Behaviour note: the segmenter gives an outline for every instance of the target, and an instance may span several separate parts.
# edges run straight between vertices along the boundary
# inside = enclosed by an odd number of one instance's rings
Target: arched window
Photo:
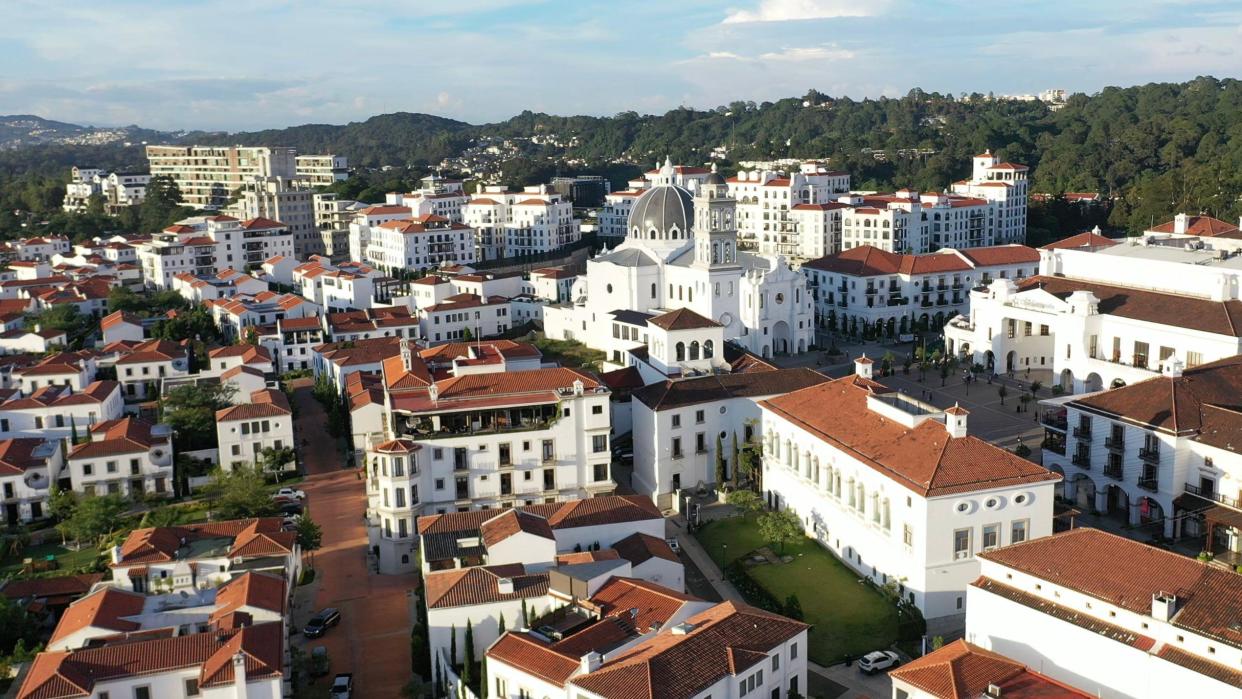
[[[687,289],[687,301],[692,303],[693,299],[693,287],[691,287]]]
[[[709,359],[713,358],[714,350],[714,345],[712,340],[706,340],[703,344],[703,359]]]
[[[700,352],[700,346],[698,341],[691,341],[689,348],[689,356],[690,360],[698,360]]]
[[[686,348],[684,342],[678,342],[675,347],[676,349],[676,361],[685,361],[685,352]]]

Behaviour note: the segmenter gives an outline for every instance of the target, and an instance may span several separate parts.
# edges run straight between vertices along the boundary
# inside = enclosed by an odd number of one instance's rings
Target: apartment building
[[[158,339],[144,341],[118,352],[118,356],[114,363],[117,380],[121,385],[122,393],[126,401],[138,401],[153,400],[161,396],[164,380],[186,377],[191,371],[190,353],[186,347],[169,340]]]
[[[476,232],[477,260],[489,260],[550,252],[575,242],[580,238],[579,224],[573,217],[573,203],[547,185],[525,187],[521,192],[508,192],[504,186],[489,186],[475,195],[462,207],[461,216],[466,225]]]
[[[137,245],[137,255],[147,287],[172,289],[174,276],[184,273],[203,278],[231,269],[246,271],[260,267],[264,261],[276,255],[294,255],[294,240],[289,228],[282,223],[264,218],[255,218],[242,221],[230,216],[218,215],[206,217],[194,217],[181,221]]]
[[[367,204],[353,200],[342,199],[334,192],[317,192],[312,195],[312,204],[314,208],[315,225],[319,232],[322,248],[322,253],[334,261],[343,261],[349,258],[349,226],[360,210],[367,208]]]
[[[216,411],[215,416],[219,453],[219,464],[230,470],[243,466],[256,468],[261,466],[262,452],[267,449],[279,450],[296,446],[291,406],[284,392],[272,389],[262,389],[249,393],[249,401]],[[292,459],[281,466],[281,471],[288,471],[296,468],[296,460]]]
[[[989,245],[1016,243],[1021,244],[1026,241],[1027,211],[1029,196],[1028,166],[1020,164],[1002,161],[989,150],[972,158],[972,175],[969,179],[953,183],[950,190],[953,194],[987,200],[992,206],[992,233]]]
[[[312,255],[325,253],[321,231],[317,225],[313,186],[305,178],[289,179],[282,177],[257,177],[246,182],[241,188],[240,197],[229,210],[236,217],[242,219],[264,219],[279,222],[288,229],[293,238],[292,253],[302,260]]]
[[[101,198],[105,211],[116,214],[121,208],[140,204],[144,198],[150,175],[146,173],[109,173],[97,168],[85,168],[73,167],[70,181],[66,185],[66,192],[61,209],[67,212],[81,212],[87,210],[92,197],[97,196]]]
[[[935,253],[917,255],[893,253],[871,245],[863,245],[803,263],[801,269],[815,304],[815,326],[822,330],[856,333],[872,332],[891,338],[942,327],[948,318],[969,313],[970,289],[986,286],[997,279],[1020,280],[1039,272],[1040,253],[1022,244],[962,249],[945,248]]]
[[[437,215],[428,214],[408,220],[392,220],[370,228],[369,241],[361,260],[375,267],[387,270],[395,276],[407,270],[435,268],[453,264],[471,264],[476,258],[474,231],[468,226]]]
[[[1093,696],[1150,699],[1169,697],[1233,697],[1242,694],[1242,633],[1236,628],[1242,605],[1237,573],[1095,529],[1081,528],[981,554],[979,577],[970,584],[965,641],[1003,655]]]
[[[226,205],[233,193],[255,178],[264,177],[292,178],[296,176],[295,149],[284,147],[231,147],[148,145],[145,149],[151,176],[163,176],[171,178],[179,186],[184,204],[202,209],[217,209]]]
[[[349,178],[349,169],[347,157],[338,155],[296,155],[295,160],[295,169],[297,177],[305,181],[312,187],[324,187]]]
[[[437,344],[479,338],[495,337],[503,333],[512,326],[510,299],[502,296],[481,297],[471,293],[462,293],[447,297],[442,302],[418,308],[421,336],[427,344]]]
[[[72,439],[75,433],[80,437],[85,436],[90,427],[97,423],[114,420],[124,415],[123,391],[117,381],[95,381],[81,390],[76,390],[71,386],[49,385],[25,395],[18,394],[0,403],[0,437],[12,438]]]
[[[414,547],[411,525],[418,514],[560,501],[611,492],[614,487],[610,474],[608,389],[586,374],[565,367],[505,372],[501,363],[486,373],[467,373],[436,381],[420,357],[404,343],[400,356],[384,360],[382,372],[390,420],[375,426],[366,455],[370,524],[381,551],[381,570],[388,572],[406,571],[409,566],[396,562]]]
[[[1155,377],[1175,358],[1186,368],[1242,353],[1242,306],[1237,273],[1240,257],[1227,240],[1215,244],[1150,236],[1119,244],[1097,236],[1078,236],[1042,249],[1039,274],[1020,281],[996,278],[990,285],[970,291],[969,314],[951,319],[943,330],[949,351],[969,358],[996,372],[1020,371],[1029,368],[1047,370],[1066,392],[1096,391]]]
[[[856,374],[762,401],[763,487],[769,505],[797,513],[809,535],[853,570],[878,584],[897,583],[898,594],[921,611],[933,628],[959,628],[966,610],[966,588],[979,574],[978,553],[1051,534],[1054,492],[1061,476],[967,433],[968,411],[956,405],[943,410],[871,380],[871,359],[856,360]]]
[[[3,521],[6,526],[14,527],[43,519],[50,514],[48,507],[52,483],[61,476],[65,462],[60,440],[37,437],[0,439],[0,494],[3,504]]]
[[[1115,516],[1134,529],[1135,536],[1200,539],[1203,549],[1230,566],[1242,564],[1242,461],[1234,449],[1242,422],[1235,399],[1242,389],[1242,358],[1232,357],[1185,370],[1175,358],[1166,364],[1163,375],[1107,391],[1041,400],[1041,421],[1045,430],[1043,464],[1065,475],[1064,496],[1085,510]]]
[[[808,249],[831,249],[831,243],[824,240],[825,231],[821,229],[802,230],[799,226],[806,214],[793,215],[796,206],[804,205],[827,204],[850,190],[850,177],[848,173],[828,169],[816,162],[801,163],[797,172],[786,173],[769,170],[742,171],[727,180],[730,196],[737,200],[737,229],[740,244],[764,255],[781,255],[793,259],[807,259],[801,254]],[[804,233],[810,240],[803,241]]]

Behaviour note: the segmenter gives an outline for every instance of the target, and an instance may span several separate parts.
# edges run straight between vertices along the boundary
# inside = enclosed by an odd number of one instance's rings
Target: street
[[[308,441],[302,448],[307,477],[303,487],[307,495],[308,512],[323,530],[322,548],[312,554],[316,572],[314,604],[294,609],[294,623],[299,629],[317,608],[334,607],[341,611],[341,625],[328,631],[322,638],[305,641],[296,635],[294,643],[305,643],[306,648],[323,645],[328,651],[333,673],[354,672],[355,695],[367,697],[397,697],[410,677],[410,596],[417,579],[413,576],[377,576],[368,569],[366,532],[363,520],[366,504],[364,484],[353,470],[343,470],[334,439],[328,434],[325,415],[308,382],[293,391],[299,438]]]

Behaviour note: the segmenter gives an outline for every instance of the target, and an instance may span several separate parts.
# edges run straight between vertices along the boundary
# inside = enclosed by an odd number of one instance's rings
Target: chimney
[[[1182,376],[1184,368],[1184,364],[1180,359],[1173,355],[1163,366],[1163,375],[1170,378],[1177,378]]]
[[[873,361],[866,357],[865,353],[864,353],[854,361],[855,369],[855,374],[860,377],[868,379],[872,379],[872,369]]]
[[[1160,592],[1152,596],[1152,617],[1158,621],[1165,622],[1169,622],[1176,614],[1178,610],[1178,599],[1176,595],[1168,593]]]
[[[962,438],[967,436],[967,417],[970,412],[956,403],[953,407],[949,408],[945,411],[945,423],[946,429],[951,438]]]
[[[596,651],[592,651],[580,657],[580,668],[582,675],[596,671],[602,664],[602,655]]]
[[[1176,234],[1184,234],[1187,232],[1188,224],[1188,216],[1184,213],[1178,213],[1174,218],[1174,227],[1173,232]]]
[[[993,698],[998,698],[1002,697],[1002,691],[1001,687],[995,684],[989,684],[986,691],[986,697]]]
[[[245,664],[245,657],[243,653],[239,652],[232,657],[232,662],[234,673],[234,681],[235,695],[236,699],[244,699],[248,696],[246,686],[247,682]]]
[[[497,589],[499,594],[514,594],[514,586],[512,578],[499,578],[497,581]]]

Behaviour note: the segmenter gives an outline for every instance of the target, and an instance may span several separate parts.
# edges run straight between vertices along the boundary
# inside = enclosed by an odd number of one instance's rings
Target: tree
[[[783,608],[783,615],[789,618],[800,621],[804,619],[804,613],[799,599],[796,594],[790,594],[785,601]]]
[[[468,618],[465,630],[464,643],[464,663],[461,678],[463,682],[468,685],[472,684],[475,662],[474,637],[472,626],[472,621]]]
[[[730,483],[734,490],[737,485],[740,460],[740,451],[738,441],[737,433],[733,432],[731,436],[732,457],[731,462],[733,465],[730,475]]]
[[[450,654],[449,658],[450,662],[450,668],[455,671],[457,664],[457,649],[456,628],[455,623],[451,625],[450,642]]]
[[[937,635],[931,639],[930,646],[931,650],[938,650],[943,647],[945,642],[943,636]]]
[[[480,662],[479,679],[479,689],[478,696],[482,699],[487,699],[489,692],[487,672],[487,658],[485,654]]]
[[[28,614],[24,606],[16,601],[0,595],[0,655],[13,657],[13,661],[23,661],[34,652],[26,649],[37,647],[40,629],[38,620]]]
[[[502,635],[506,632],[506,628],[505,619],[503,612],[500,612],[498,619],[498,636]]]
[[[297,518],[296,530],[295,528],[297,542],[303,552],[310,552],[320,549],[322,542],[322,531],[320,526],[306,514]]]
[[[67,303],[55,305],[31,316],[27,321],[27,326],[32,329],[53,330],[65,333],[67,343],[71,346],[80,346],[89,334],[94,330],[96,325],[92,317],[81,313],[76,305]]]
[[[1042,381],[1035,381],[1030,384],[1030,392],[1032,395],[1037,396],[1039,392],[1043,387]]]
[[[256,470],[239,465],[229,472],[217,467],[212,473],[212,480],[204,490],[206,496],[211,503],[213,512],[219,519],[236,519],[272,515],[278,510],[270,497],[264,478]]]
[[[230,406],[237,389],[231,383],[213,384],[188,384],[174,388],[162,400],[162,421],[174,429],[175,448],[177,452],[216,447],[217,443],[215,415],[216,411]]]
[[[758,521],[760,534],[766,541],[779,547],[779,550],[783,555],[786,543],[797,540],[805,535],[801,520],[789,509],[768,512],[760,517]]]
[[[726,463],[724,455],[722,440],[718,433],[715,443],[715,481],[717,490],[723,488],[726,481]]]
[[[747,518],[753,514],[762,511],[763,507],[763,502],[759,495],[752,491],[747,489],[737,489],[728,493],[727,498],[727,503],[735,507],[742,514],[743,518]]]
[[[522,628],[529,628],[529,619],[527,603],[524,597],[521,604],[521,610]]]
[[[97,544],[115,531],[121,517],[129,507],[125,498],[118,494],[101,495],[87,496],[78,501],[69,518],[56,525],[63,535],[78,541],[85,540]]]
[[[266,447],[261,450],[257,464],[263,473],[276,473],[278,483],[281,475],[284,472],[286,465],[294,461],[296,457],[295,450],[288,445],[280,448]]]
[[[1003,406],[1005,403],[1005,399],[1009,394],[1007,387],[1003,385],[998,387],[997,393]]]

